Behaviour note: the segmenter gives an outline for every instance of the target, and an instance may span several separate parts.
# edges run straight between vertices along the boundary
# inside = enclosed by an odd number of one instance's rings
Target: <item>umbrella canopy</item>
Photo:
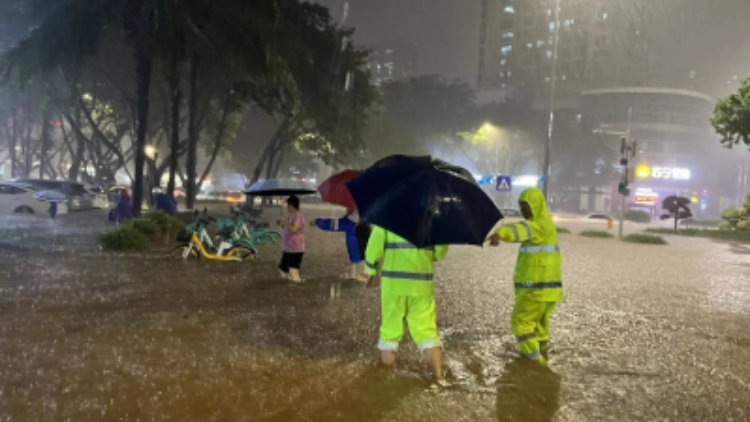
[[[429,156],[423,157],[392,156],[381,160],[365,172],[347,184],[361,217],[369,222],[393,232],[421,248],[444,244],[469,244],[481,246],[492,229],[503,216],[493,202],[479,186],[467,170]]]
[[[332,176],[324,182],[318,187],[318,191],[324,201],[332,204],[339,205],[351,210],[356,209],[356,204],[345,184],[357,177],[362,172],[354,170],[347,170]]]
[[[276,196],[299,195],[307,195],[316,193],[315,187],[308,183],[299,181],[280,179],[268,179],[257,182],[248,188],[244,193],[253,196]]]
[[[62,193],[55,191],[39,191],[34,194],[34,198],[48,202],[53,202],[57,203],[66,202],[68,199],[66,195]]]

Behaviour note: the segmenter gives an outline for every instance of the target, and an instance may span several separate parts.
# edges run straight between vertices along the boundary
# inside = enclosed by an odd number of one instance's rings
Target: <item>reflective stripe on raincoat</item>
[[[395,234],[377,226],[373,226],[366,252],[365,266],[369,275],[376,275],[379,267],[382,263],[381,274],[381,291],[383,296],[433,296],[433,263],[442,259],[448,253],[448,246],[438,246],[420,249]]]
[[[514,285],[517,298],[524,298],[535,301],[552,302],[561,300],[562,296],[561,258],[556,226],[548,212],[545,199],[541,191],[535,188],[528,188],[521,195],[518,201],[528,203],[533,214],[532,218],[522,222],[501,227],[497,232],[503,242],[510,242],[521,243],[514,276]]]

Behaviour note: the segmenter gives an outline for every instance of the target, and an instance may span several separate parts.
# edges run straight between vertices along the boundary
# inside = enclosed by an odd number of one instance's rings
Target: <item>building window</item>
[[[500,66],[506,66],[507,64],[507,59],[501,59],[500,62]]]
[[[549,30],[550,32],[554,32],[556,27],[556,26],[555,22],[550,22],[549,25]]]
[[[548,50],[547,49],[546,54],[547,59],[551,59],[553,55],[553,52],[550,50]]]
[[[510,6],[506,6],[503,11],[507,14],[514,14],[515,12],[514,7],[509,5]]]
[[[534,48],[533,47],[533,43],[527,43],[526,45],[528,49]]]
[[[510,54],[512,50],[512,46],[503,46],[500,51],[501,51],[501,55],[508,55]]]
[[[385,54],[393,54],[394,50],[392,49],[386,49]]]
[[[544,46],[545,42],[541,40],[538,40],[537,43],[537,47],[540,48],[543,46]]]
[[[602,15],[602,20],[607,20],[608,18],[608,13],[606,12],[605,11]]]
[[[512,72],[510,71],[507,72],[507,76],[509,79],[512,75]]]
[[[503,39],[510,39],[514,38],[514,33],[512,32],[505,32],[502,36]]]

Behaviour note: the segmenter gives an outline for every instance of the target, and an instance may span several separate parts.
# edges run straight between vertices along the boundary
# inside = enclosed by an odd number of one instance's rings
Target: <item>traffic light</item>
[[[624,196],[629,196],[631,191],[628,187],[628,182],[626,181],[621,181],[618,186],[618,193]]]

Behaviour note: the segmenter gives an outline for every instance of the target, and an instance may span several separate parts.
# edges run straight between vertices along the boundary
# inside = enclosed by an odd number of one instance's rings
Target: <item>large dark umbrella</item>
[[[325,181],[318,187],[318,191],[324,201],[332,204],[339,205],[351,210],[356,209],[356,205],[346,185],[350,181],[359,175],[362,172],[355,170],[347,170],[332,176]]]
[[[467,170],[432,157],[391,156],[381,160],[361,175],[347,184],[361,216],[369,222],[393,232],[421,248],[443,244],[469,244],[481,246],[492,229],[503,216],[493,202],[479,186]]]
[[[269,179],[257,182],[248,188],[244,193],[250,196],[277,196],[300,195],[307,195],[316,193],[315,187],[305,182],[292,180],[278,179]]]

